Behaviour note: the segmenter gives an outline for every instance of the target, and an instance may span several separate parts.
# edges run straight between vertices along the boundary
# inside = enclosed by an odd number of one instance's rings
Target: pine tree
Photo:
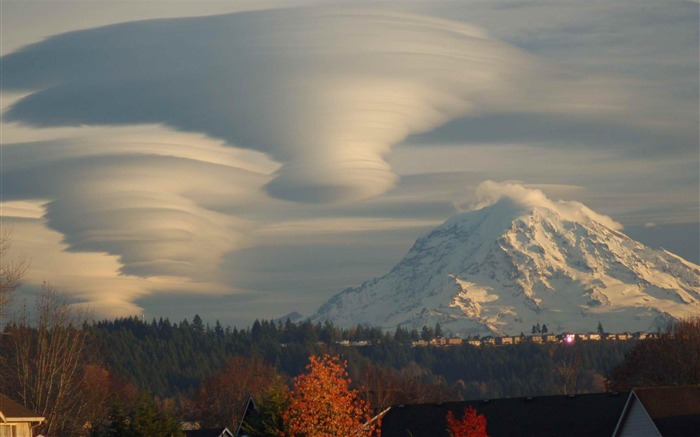
[[[195,315],[192,321],[192,326],[194,330],[198,333],[200,333],[204,332],[204,328],[203,321],[199,314],[195,314]]]
[[[434,331],[426,326],[423,326],[421,333],[421,339],[425,341],[429,341],[433,339],[434,337]]]
[[[439,323],[440,322],[436,323],[434,331],[435,332],[435,336],[436,338],[440,338],[444,337],[444,333]]]

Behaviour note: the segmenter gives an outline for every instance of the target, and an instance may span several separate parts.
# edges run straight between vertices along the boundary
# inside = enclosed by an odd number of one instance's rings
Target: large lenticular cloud
[[[530,110],[546,97],[529,99],[534,84],[543,78],[534,62],[519,50],[492,39],[469,25],[401,13],[318,8],[241,13],[221,16],[144,21],[73,32],[53,37],[3,57],[3,84],[6,90],[31,91],[6,112],[6,119],[36,126],[117,125],[160,122],[184,131],[200,132],[226,140],[228,144],[263,151],[282,165],[266,188],[269,194],[283,199],[311,202],[344,201],[380,195],[395,184],[397,177],[385,160],[392,146],[413,133],[428,131],[459,115]]]
[[[119,256],[121,274],[144,278],[180,278],[207,285],[193,288],[211,289],[210,282],[216,282],[220,262],[224,254],[244,247],[250,240],[245,236],[255,226],[251,221],[238,218],[229,212],[249,203],[268,178],[264,174],[245,168],[232,157],[233,153],[218,153],[212,141],[201,141],[198,147],[185,144],[148,143],[144,135],[144,140],[136,144],[96,138],[3,145],[3,196],[4,200],[27,199],[47,199],[45,218],[49,227],[62,233],[69,250],[77,252],[99,252]],[[166,155],[150,153],[152,149],[168,150]],[[136,146],[141,152],[132,151]]]

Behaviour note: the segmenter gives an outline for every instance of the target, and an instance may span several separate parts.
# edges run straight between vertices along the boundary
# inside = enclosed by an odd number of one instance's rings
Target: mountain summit
[[[594,331],[599,322],[610,332],[655,330],[671,319],[700,314],[700,267],[664,250],[655,250],[631,239],[619,231],[620,225],[608,217],[596,213],[579,202],[551,201],[540,191],[514,184],[486,181],[476,189],[481,203],[474,210],[458,214],[416,241],[404,259],[387,274],[335,295],[318,310],[311,320],[330,320],[343,328],[363,324],[385,328],[434,326],[438,321],[444,330],[463,335],[529,333],[534,324],[546,324],[551,332],[574,331],[581,332]]]

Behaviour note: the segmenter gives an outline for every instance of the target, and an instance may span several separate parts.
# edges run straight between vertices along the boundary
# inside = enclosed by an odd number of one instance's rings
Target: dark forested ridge
[[[426,381],[441,382],[462,398],[483,398],[595,391],[604,390],[604,377],[614,366],[618,365],[635,342],[584,342],[573,344],[522,344],[499,347],[477,347],[465,344],[448,347],[411,347],[411,340],[418,334],[399,328],[395,333],[385,334],[380,329],[359,327],[343,331],[328,323],[324,324],[260,321],[245,329],[204,325],[200,317],[196,316],[191,320],[173,324],[166,318],[143,323],[138,317],[99,322],[89,326],[91,340],[104,354],[106,367],[161,397],[191,394],[206,379],[221,369],[228,358],[238,355],[259,357],[276,367],[281,374],[292,377],[302,372],[311,354],[331,353],[340,355],[348,360],[348,368],[353,379],[360,380],[361,373],[370,363],[376,367],[398,371],[409,369]],[[338,343],[342,340],[373,342],[364,346],[343,346]]]

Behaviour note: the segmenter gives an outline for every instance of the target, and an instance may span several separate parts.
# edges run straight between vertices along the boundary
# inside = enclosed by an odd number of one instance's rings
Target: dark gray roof
[[[466,406],[471,406],[480,414],[484,415],[487,421],[487,432],[490,437],[540,437],[552,436],[583,437],[612,435],[625,406],[629,393],[615,393],[586,394],[571,396],[552,396],[498,399],[487,401],[474,401],[452,402],[437,404],[418,404],[393,407],[382,421],[382,437],[432,436],[437,437],[448,436],[446,418],[448,411],[452,411],[456,417],[461,417]]]
[[[690,385],[686,386],[656,387],[636,388],[633,391],[661,433],[665,437],[696,437],[700,436],[700,385]]]

